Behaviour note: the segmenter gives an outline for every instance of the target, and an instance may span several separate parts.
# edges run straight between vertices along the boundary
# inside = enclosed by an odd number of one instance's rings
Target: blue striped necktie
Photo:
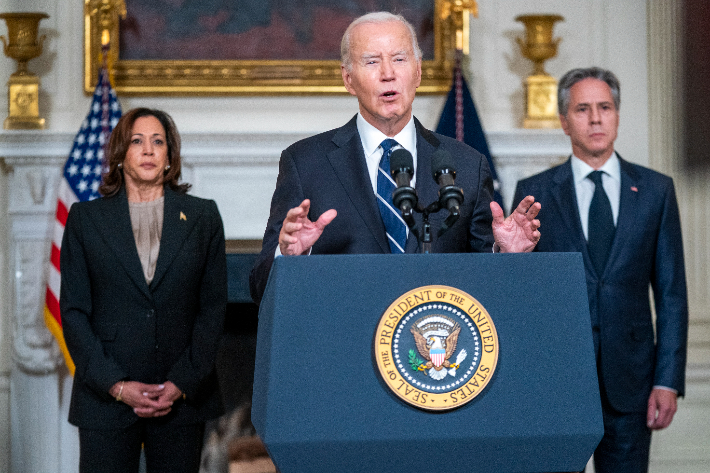
[[[605,267],[615,233],[615,229],[612,210],[610,202],[602,184],[602,177],[603,171],[593,171],[586,177],[594,182],[595,189],[589,210],[588,219],[588,246],[590,257],[598,275],[601,276]]]
[[[395,183],[390,175],[390,156],[392,152],[392,148],[398,146],[397,141],[387,138],[381,144],[383,154],[378,168],[377,179],[377,195],[378,205],[380,210],[387,234],[389,246],[392,254],[404,253],[404,249],[406,241],[406,226],[401,217],[399,210],[394,207],[392,197],[393,192],[396,188]]]

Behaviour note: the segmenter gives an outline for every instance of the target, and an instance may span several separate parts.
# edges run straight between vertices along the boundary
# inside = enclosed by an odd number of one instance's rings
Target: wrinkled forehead
[[[354,27],[351,33],[351,52],[356,56],[386,53],[384,54],[413,54],[413,48],[411,36],[407,27],[399,21],[391,21],[380,23],[361,23]]]
[[[614,101],[611,89],[607,83],[601,80],[593,78],[586,78],[574,84],[570,90],[570,104],[577,104],[584,103],[589,104],[610,103],[614,106]]]

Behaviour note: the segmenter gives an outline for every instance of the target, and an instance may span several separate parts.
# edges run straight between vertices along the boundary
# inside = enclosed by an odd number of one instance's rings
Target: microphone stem
[[[425,211],[422,215],[423,226],[422,230],[421,241],[421,250],[423,254],[427,254],[431,253],[432,242],[431,225],[429,221],[429,213]]]

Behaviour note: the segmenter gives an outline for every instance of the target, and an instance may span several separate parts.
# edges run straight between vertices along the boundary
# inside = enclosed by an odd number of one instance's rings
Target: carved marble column
[[[29,216],[25,211],[12,215],[11,238],[12,272],[14,276],[13,332],[13,347],[12,358],[18,368],[27,373],[38,374],[47,374],[55,371],[62,361],[58,349],[44,323],[43,317],[45,269],[47,264],[49,252],[46,239],[48,223],[46,212]],[[45,202],[49,177],[43,168],[27,168],[23,166],[15,169],[11,185],[17,186],[30,198],[28,203],[39,211],[43,210]]]
[[[49,239],[56,202],[55,187],[64,158],[66,144],[61,144],[54,157],[45,149],[34,153],[30,146],[18,147],[15,156],[4,155],[4,170],[7,186],[7,259],[5,281],[10,283],[9,300],[11,348],[10,394],[11,426],[11,453],[10,469],[13,473],[36,472],[60,472],[62,431],[67,421],[60,416],[61,402],[66,402],[60,394],[64,374],[62,358],[56,344],[44,324],[43,313],[46,273],[49,257]],[[26,134],[11,134],[4,137],[9,141],[23,135],[23,140],[46,139],[47,135],[34,135],[30,132]]]

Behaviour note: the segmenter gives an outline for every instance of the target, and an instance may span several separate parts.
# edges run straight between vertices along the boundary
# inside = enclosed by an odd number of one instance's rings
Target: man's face
[[[421,62],[415,56],[409,31],[405,25],[397,21],[377,24],[364,23],[357,26],[351,31],[350,46],[351,67],[349,72],[343,65],[341,70],[345,86],[350,93],[358,98],[360,112],[364,119],[388,136],[393,136],[400,132],[410,119],[416,90],[421,81]]]
[[[567,116],[560,115],[561,124],[565,133],[570,137],[574,155],[596,168],[600,167],[609,157],[613,151],[619,123],[619,115],[612,96],[610,87],[603,81],[591,77],[575,83],[570,90],[570,98]]]

